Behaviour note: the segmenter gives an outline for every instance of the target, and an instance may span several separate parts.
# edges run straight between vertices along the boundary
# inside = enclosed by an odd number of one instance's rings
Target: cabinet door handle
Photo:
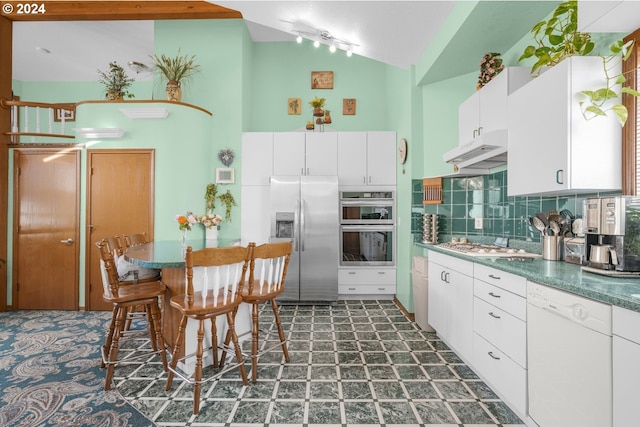
[[[368,181],[370,184],[371,182],[371,176],[369,176]]]
[[[379,275],[383,275],[387,273],[383,271],[379,271],[378,273]]]
[[[357,273],[354,271],[349,271],[348,274],[350,275],[354,275]]]
[[[563,178],[563,169],[560,169],[556,171],[556,183],[559,184],[563,184],[563,182],[561,179],[562,176]]]
[[[381,287],[377,289],[380,291],[383,291],[387,288]]]
[[[491,274],[487,277],[497,280],[501,280],[501,277],[500,276],[496,276],[492,274]]]
[[[490,350],[488,353],[488,355],[491,357],[496,360],[500,360],[500,357],[495,356]]]
[[[348,288],[348,290],[353,291],[357,289],[354,287],[350,287],[352,288]]]
[[[446,271],[441,271],[441,276],[440,274],[441,280],[442,281],[444,282],[445,280],[444,276],[445,272]]]
[[[366,184],[366,176],[363,176],[363,184]]]
[[[501,317],[497,315],[496,316],[493,312],[489,312],[488,314],[493,317],[497,319],[500,319]]]
[[[448,272],[446,272],[445,275],[445,281],[447,284],[451,283],[449,281],[449,277],[450,273]]]
[[[477,131],[478,136],[480,136],[482,132],[483,128],[481,125],[478,129],[478,133]]]
[[[501,296],[493,293],[494,292],[489,292],[489,295],[495,298],[501,298]]]

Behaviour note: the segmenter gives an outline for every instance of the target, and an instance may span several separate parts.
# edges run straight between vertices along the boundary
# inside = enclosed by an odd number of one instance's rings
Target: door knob
[[[64,240],[60,240],[60,243],[69,244],[69,245],[74,243],[74,240],[70,238]]]

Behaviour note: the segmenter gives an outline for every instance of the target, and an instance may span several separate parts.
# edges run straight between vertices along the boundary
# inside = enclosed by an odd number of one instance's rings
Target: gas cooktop
[[[485,257],[519,257],[534,258],[541,257],[541,255],[525,251],[526,250],[488,244],[472,243],[447,242],[436,245],[439,248],[470,256]]]

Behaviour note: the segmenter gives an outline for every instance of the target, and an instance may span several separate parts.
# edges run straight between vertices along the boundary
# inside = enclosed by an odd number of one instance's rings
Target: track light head
[[[303,39],[301,35],[299,33],[296,39],[296,41],[298,44],[302,43]]]
[[[320,46],[320,42],[317,40],[315,40],[313,44],[314,47],[317,48]]]
[[[332,43],[329,49],[331,53],[334,53],[336,51],[336,47],[335,43]]]

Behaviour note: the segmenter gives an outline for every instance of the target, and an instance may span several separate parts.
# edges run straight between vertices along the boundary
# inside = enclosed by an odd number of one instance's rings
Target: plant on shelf
[[[560,3],[554,11],[550,19],[538,22],[531,31],[538,46],[530,45],[526,47],[518,62],[533,57],[538,58],[532,67],[531,73],[535,75],[540,72],[541,67],[552,67],[567,57],[574,55],[585,56],[592,52],[595,46],[591,39],[590,33],[577,31],[578,21],[578,5],[576,0]]]
[[[169,57],[164,54],[158,55],[151,55],[154,65],[154,69],[161,77],[167,81],[166,92],[168,101],[180,101],[182,96],[182,85],[188,83],[190,78],[198,71],[200,66],[194,62],[195,56],[181,55],[179,49],[176,57]]]
[[[313,115],[317,117],[321,117],[325,115],[324,114],[323,108],[325,104],[325,98],[319,98],[315,97],[312,101],[309,102],[314,111],[313,110]]]
[[[518,61],[522,61],[533,57],[537,58],[531,69],[532,75],[539,75],[543,67],[552,67],[564,59],[571,56],[587,56],[595,49],[595,44],[591,39],[591,33],[577,31],[578,25],[578,4],[577,0],[571,0],[558,5],[549,20],[538,22],[531,30],[538,46],[527,46]],[[613,112],[622,127],[626,122],[628,115],[627,109],[620,101],[622,92],[638,97],[640,92],[628,87],[622,87],[627,80],[623,73],[618,71],[620,64],[630,56],[633,45],[633,41],[626,44],[621,39],[609,46],[610,54],[606,56],[598,55],[602,59],[603,67],[603,78],[604,86],[594,90],[587,90],[579,91],[585,99],[578,102],[584,118],[588,120],[597,117],[607,116],[607,112]],[[637,68],[631,72],[637,72]]]
[[[488,83],[501,72],[503,71],[504,67],[503,61],[500,57],[501,53],[491,52],[487,52],[483,57],[480,63],[480,75],[479,75],[476,89],[478,90]]]
[[[106,90],[105,95],[108,100],[121,100],[125,97],[132,98],[135,96],[127,91],[127,90],[135,80],[127,75],[123,68],[114,61],[109,63],[109,72],[98,70],[99,78],[99,83],[103,84]]]

